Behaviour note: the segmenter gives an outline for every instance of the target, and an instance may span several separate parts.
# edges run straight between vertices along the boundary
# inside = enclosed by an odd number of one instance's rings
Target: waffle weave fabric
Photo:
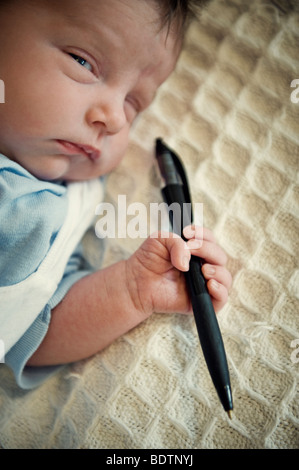
[[[233,420],[229,420],[220,405],[209,376],[200,348],[193,317],[156,314],[94,357],[66,367],[36,390],[24,392],[17,388],[9,371],[4,367],[0,367],[0,445],[5,448],[192,449],[276,449],[299,448],[299,237],[299,94],[291,84],[299,83],[299,11],[294,2],[262,0],[211,0],[198,21],[191,23],[176,70],[161,88],[154,103],[144,114],[134,129],[126,158],[121,165],[109,178],[107,186],[107,201],[117,204],[119,194],[126,195],[127,204],[137,201],[147,205],[161,199],[159,181],[155,172],[153,151],[155,137],[161,137],[181,155],[188,173],[194,202],[204,203],[204,225],[212,229],[228,255],[228,266],[233,276],[233,284],[227,304],[218,316],[230,367],[235,409]],[[103,264],[108,265],[130,255],[143,239],[108,239]],[[99,241],[92,230],[84,239],[87,255],[96,267],[100,262]]]

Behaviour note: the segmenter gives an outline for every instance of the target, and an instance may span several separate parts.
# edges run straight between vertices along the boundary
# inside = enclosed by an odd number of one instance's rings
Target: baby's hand
[[[184,228],[184,234],[187,242],[177,235],[170,233],[160,233],[147,239],[141,246],[127,261],[127,285],[135,307],[148,317],[152,312],[183,313],[191,313],[191,306],[186,286],[183,272],[188,271],[191,254],[203,258],[205,263],[201,269],[207,281],[207,285],[216,312],[220,310],[226,302],[232,281],[231,275],[225,267],[227,258],[224,252],[217,244],[212,232],[206,229],[198,230],[192,226]],[[202,239],[197,238],[197,233],[201,233]]]
[[[232,283],[232,278],[230,273],[225,266],[227,261],[227,257],[224,251],[217,243],[213,233],[209,230],[204,228],[198,231],[202,236],[200,240],[200,248],[192,247],[192,244],[196,244],[197,240],[196,235],[196,227],[186,227],[184,230],[184,235],[188,240],[187,244],[191,250],[191,254],[200,257],[205,261],[202,267],[202,272],[207,282],[207,285],[216,313],[226,304],[228,297],[228,293]]]

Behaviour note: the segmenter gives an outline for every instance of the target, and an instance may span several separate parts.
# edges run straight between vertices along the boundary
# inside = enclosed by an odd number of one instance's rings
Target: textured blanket
[[[299,11],[297,2],[261,0],[212,0],[197,21],[190,26],[182,54],[175,72],[162,87],[154,103],[137,122],[126,157],[121,165],[108,179],[107,200],[117,208],[118,195],[126,196],[126,204],[161,202],[160,185],[154,162],[154,139],[160,136],[181,155],[188,173],[194,202],[204,203],[204,225],[212,229],[228,255],[228,266],[234,278],[228,303],[218,315],[228,358],[234,399],[233,419],[229,420],[219,402],[204,361],[193,318],[184,316],[156,314],[94,357],[65,367],[36,390],[25,392],[17,388],[11,374],[3,364],[0,368],[0,445],[4,448],[197,449],[238,449],[299,448],[299,270],[298,266],[299,196],[298,174],[299,154]],[[93,228],[84,239],[88,257],[96,268],[127,257],[143,242],[142,238],[108,238],[104,252]]]

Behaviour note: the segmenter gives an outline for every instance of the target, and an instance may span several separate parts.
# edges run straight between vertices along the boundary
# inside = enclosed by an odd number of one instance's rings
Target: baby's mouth
[[[87,156],[91,161],[95,161],[99,159],[100,157],[100,151],[94,147],[88,145],[77,143],[75,143],[63,140],[57,140],[57,141],[63,148],[65,153],[69,155],[75,155],[82,154]]]

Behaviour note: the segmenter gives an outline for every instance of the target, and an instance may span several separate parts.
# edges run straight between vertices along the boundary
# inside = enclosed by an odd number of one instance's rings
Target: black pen
[[[221,403],[230,418],[233,405],[229,373],[224,345],[216,316],[201,268],[203,262],[201,258],[191,255],[189,271],[185,275],[201,346],[208,369]],[[184,238],[182,233],[185,226],[192,224],[192,205],[188,182],[183,165],[178,155],[168,148],[161,139],[156,139],[156,155],[161,175],[165,182],[165,186],[162,190],[162,194],[165,202],[170,206],[174,204],[173,210],[169,211],[169,216],[174,232],[178,234]],[[175,204],[179,205],[180,210],[175,209]]]

